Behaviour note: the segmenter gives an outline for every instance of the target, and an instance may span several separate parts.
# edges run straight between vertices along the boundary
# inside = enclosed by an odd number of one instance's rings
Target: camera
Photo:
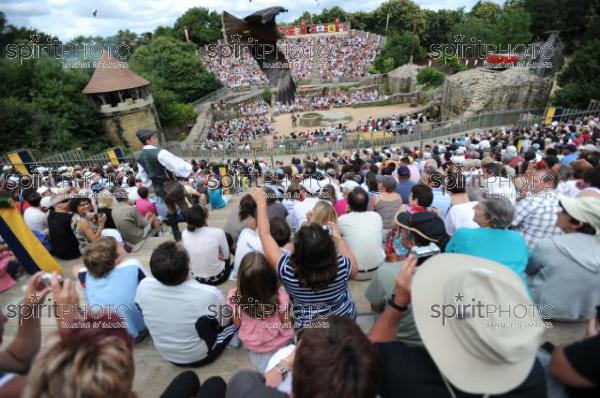
[[[49,273],[47,272],[42,275],[41,280],[46,286],[51,286],[52,277],[52,273]],[[57,277],[58,281],[60,286],[62,286],[64,281],[62,275],[58,274]]]
[[[437,254],[441,253],[441,249],[433,242],[426,246],[415,246],[411,249],[411,253],[418,259],[422,259],[430,257]]]

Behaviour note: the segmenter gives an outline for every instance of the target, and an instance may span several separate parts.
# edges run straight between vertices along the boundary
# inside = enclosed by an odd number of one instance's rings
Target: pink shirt
[[[145,217],[148,212],[152,213],[156,215],[158,215],[157,209],[155,204],[146,199],[144,199],[140,198],[136,200],[136,208],[142,217]]]
[[[347,203],[347,199],[344,198],[337,201],[334,207],[338,216],[338,217],[344,215],[346,212]]]
[[[264,319],[253,318],[239,308],[239,304],[232,303],[232,299],[237,289],[229,289],[227,296],[228,304],[234,308],[236,314],[241,314],[240,320],[239,337],[247,349],[256,353],[267,353],[272,352],[290,343],[293,338],[294,333],[293,328],[285,328],[281,327],[280,314],[284,313],[289,305],[289,297],[284,288],[280,286],[278,300],[279,302],[278,311],[268,318]]]

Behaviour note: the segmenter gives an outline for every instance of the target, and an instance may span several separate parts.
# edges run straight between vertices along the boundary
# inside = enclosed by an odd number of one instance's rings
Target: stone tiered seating
[[[147,338],[135,346],[134,354],[135,360],[135,372],[134,389],[140,397],[157,397],[172,379],[176,375],[187,369],[174,366],[163,359],[154,348],[152,338]],[[253,367],[244,348],[238,348],[228,347],[217,361],[212,364],[201,368],[193,369],[203,381],[214,375],[221,375],[227,382],[239,369],[252,369]],[[376,318],[364,296],[369,281],[350,281],[350,287],[351,293],[357,305],[359,315],[357,322],[366,332]],[[555,343],[571,342],[582,338],[585,324],[555,324],[555,328],[548,331],[547,338]],[[140,260],[144,265],[148,274],[150,274],[149,261],[151,254],[155,247],[165,240],[171,239],[171,235],[158,238],[149,238],[137,253],[129,255]],[[211,210],[209,217],[209,225],[215,227],[223,227],[229,213],[239,201],[243,194],[238,194],[226,208],[217,210]],[[3,309],[9,304],[21,301],[26,283],[26,278],[21,278],[17,286],[0,295],[0,305]],[[54,319],[44,318],[42,322],[42,332],[45,341],[56,329]],[[16,320],[12,320],[6,325],[4,340],[8,344],[16,334],[17,326]],[[75,266],[81,264],[81,260],[60,261],[69,276]],[[231,288],[235,287],[235,283],[229,281],[218,287],[224,294]]]

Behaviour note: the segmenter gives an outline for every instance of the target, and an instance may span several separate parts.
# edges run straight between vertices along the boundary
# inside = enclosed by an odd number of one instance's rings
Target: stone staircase
[[[197,144],[204,140],[212,127],[213,121],[213,117],[211,105],[211,102],[207,102],[195,106],[195,109],[198,114],[196,121],[189,134],[187,138],[181,142],[183,147],[193,147],[193,145]]]

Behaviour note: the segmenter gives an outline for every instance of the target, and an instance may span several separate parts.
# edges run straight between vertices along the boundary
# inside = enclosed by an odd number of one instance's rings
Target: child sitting
[[[228,303],[233,309],[233,323],[239,327],[239,337],[243,344],[250,352],[250,359],[260,372],[264,372],[270,358],[276,351],[290,343],[294,335],[289,308],[289,297],[284,288],[279,286],[275,272],[270,266],[262,253],[252,252],[245,255],[241,262],[237,279],[237,289],[230,289],[228,293]]]
[[[136,290],[140,281],[146,277],[142,264],[136,259],[124,259],[127,254],[122,244],[119,244],[113,237],[101,237],[89,243],[83,260],[86,267],[79,270],[78,279],[84,289],[85,299],[90,307],[100,306],[108,313],[111,309],[121,316],[127,324],[128,333],[138,342],[148,334],[142,315],[135,303]]]

